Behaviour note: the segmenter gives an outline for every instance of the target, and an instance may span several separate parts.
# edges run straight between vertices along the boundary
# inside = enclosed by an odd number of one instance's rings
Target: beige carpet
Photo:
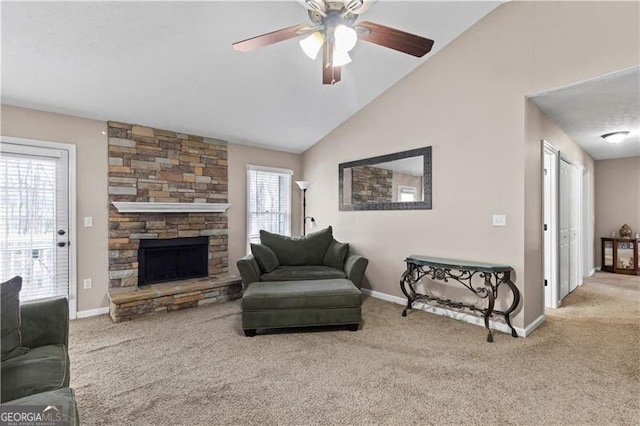
[[[527,339],[496,332],[494,344],[486,343],[484,328],[422,312],[415,312],[402,319],[401,306],[369,298],[363,302],[364,325],[358,332],[338,331],[283,333],[246,338],[241,331],[239,301],[159,315],[115,325],[105,316],[72,321],[70,334],[71,384],[76,392],[82,424],[162,425],[257,424],[588,424],[639,424],[640,302],[640,278],[599,273],[565,299],[562,309],[548,312],[547,321]]]

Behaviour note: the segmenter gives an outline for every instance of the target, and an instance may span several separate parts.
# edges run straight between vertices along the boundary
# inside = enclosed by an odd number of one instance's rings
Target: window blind
[[[285,235],[291,235],[291,177],[293,173],[291,170],[254,166],[247,166],[247,217],[248,221],[247,232],[247,252],[250,253],[250,243],[260,243],[259,230]]]
[[[4,281],[19,274],[23,279],[20,301],[24,301],[60,295],[68,296],[68,250],[57,250],[58,235],[56,233],[60,223],[68,221],[68,214],[65,208],[60,208],[67,200],[66,180],[60,181],[59,158],[8,154],[4,152],[0,156],[0,279]]]

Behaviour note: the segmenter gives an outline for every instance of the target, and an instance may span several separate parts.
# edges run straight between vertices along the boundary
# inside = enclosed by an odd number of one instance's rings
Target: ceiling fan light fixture
[[[320,50],[324,43],[324,37],[321,32],[315,31],[308,36],[303,39],[299,42],[300,46],[303,51],[310,59],[315,60]]]
[[[352,61],[349,55],[346,51],[341,50],[336,47],[333,52],[333,61],[332,66],[336,67],[345,65],[351,62]]]
[[[358,39],[357,36],[356,30],[353,28],[343,24],[340,24],[335,27],[334,34],[335,45],[337,49],[346,53],[352,50],[355,46]]]
[[[608,133],[601,136],[606,142],[613,144],[621,143],[627,136],[630,132],[628,131],[618,131],[616,132]]]

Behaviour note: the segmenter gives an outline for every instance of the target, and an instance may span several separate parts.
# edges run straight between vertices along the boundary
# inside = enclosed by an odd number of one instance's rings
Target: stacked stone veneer
[[[352,167],[352,201],[354,204],[363,203],[369,203],[392,202],[393,198],[392,185],[393,171],[381,168],[366,166]]]
[[[204,236],[209,236],[209,257],[208,270],[210,278],[228,271],[228,225],[226,213],[119,213],[112,203],[119,201],[191,203],[196,202],[227,203],[228,198],[228,178],[227,149],[225,141],[122,123],[108,122],[109,172],[109,268],[110,288],[136,287],[138,282],[138,248],[140,239],[162,239]]]
[[[141,287],[134,291],[124,290],[109,292],[110,304],[110,316],[114,322],[120,322],[157,312],[167,312],[235,299],[241,296],[242,286],[239,277],[225,275],[210,279],[203,278],[184,281],[177,283],[165,283]]]

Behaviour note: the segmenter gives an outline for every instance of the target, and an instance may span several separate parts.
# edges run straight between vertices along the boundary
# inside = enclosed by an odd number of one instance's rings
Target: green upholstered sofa
[[[1,325],[2,330],[0,372],[0,401],[3,406],[28,405],[54,406],[60,410],[61,421],[55,424],[70,425],[79,425],[74,393],[69,387],[70,371],[68,351],[68,335],[69,319],[68,300],[64,297],[59,297],[24,303],[20,304],[18,296],[22,283],[21,277],[17,277],[2,284],[0,295],[2,300]]]
[[[349,252],[349,245],[335,240],[332,234],[332,227],[314,233],[298,239],[260,231],[261,244],[251,244],[252,254],[240,259],[237,264],[243,282],[242,317],[243,328],[247,336],[253,336],[260,329],[329,325],[345,325],[356,331],[361,320],[361,284],[368,262],[366,258]]]

